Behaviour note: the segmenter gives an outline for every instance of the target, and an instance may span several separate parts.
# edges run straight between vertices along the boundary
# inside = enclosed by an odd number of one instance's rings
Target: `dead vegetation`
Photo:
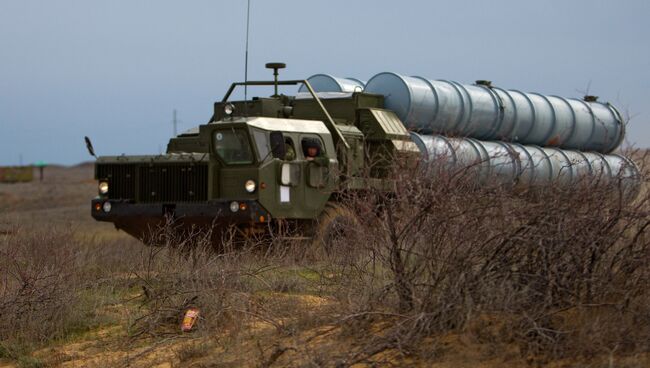
[[[400,189],[394,193],[372,191],[348,199],[363,224],[347,233],[348,242],[362,248],[366,255],[341,267],[341,304],[347,300],[349,321],[355,323],[354,332],[372,336],[363,352],[369,357],[381,351],[378,347],[397,350],[406,355],[427,354],[419,349],[422,339],[453,333],[466,334],[480,342],[497,346],[515,345],[521,357],[541,362],[577,356],[591,358],[613,352],[628,354],[648,350],[650,338],[650,311],[647,287],[650,281],[650,236],[648,232],[650,222],[648,196],[644,195],[633,203],[624,203],[617,186],[594,187],[585,182],[571,190],[552,189],[517,193],[502,187],[484,185],[479,188],[462,173],[439,173],[414,178],[412,174],[399,169],[396,174]]]
[[[461,173],[415,175],[396,169],[399,190],[394,193],[370,190],[345,197],[328,219],[333,230],[324,249],[275,239],[271,247],[261,242],[235,243],[226,235],[219,252],[212,251],[209,234],[198,232],[180,237],[167,228],[154,232],[167,246],[146,247],[87,219],[87,207],[33,210],[40,198],[30,198],[29,215],[13,212],[0,216],[0,220],[10,225],[11,231],[0,235],[0,361],[23,366],[150,366],[166,362],[174,366],[214,367],[219,366],[486,366],[647,366],[650,355],[650,207],[645,187],[635,203],[623,203],[614,187],[583,187],[569,192],[557,190],[514,193],[499,186],[476,186]],[[201,315],[193,332],[182,333],[179,328],[185,309],[199,307]],[[0,191],[16,197],[19,187],[1,186]],[[30,189],[47,199],[47,190]],[[90,182],[86,189],[90,198],[95,187]],[[344,221],[334,221],[338,213]]]

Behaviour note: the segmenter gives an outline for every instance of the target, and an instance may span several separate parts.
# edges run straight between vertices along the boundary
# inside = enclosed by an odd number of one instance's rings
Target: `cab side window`
[[[286,138],[285,141],[285,147],[286,151],[285,160],[288,161],[292,161],[296,159],[296,153],[295,148],[293,142],[291,138]]]
[[[319,139],[311,137],[304,137],[301,142],[301,146],[304,157],[308,160],[314,160],[315,158],[323,155],[323,147],[321,142]]]

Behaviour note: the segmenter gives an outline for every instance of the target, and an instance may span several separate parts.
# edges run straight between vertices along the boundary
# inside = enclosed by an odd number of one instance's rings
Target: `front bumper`
[[[116,200],[92,199],[91,210],[92,217],[99,221],[114,222],[118,228],[120,223],[128,223],[134,220],[163,220],[169,217],[175,220],[198,224],[216,225],[231,224],[251,224],[269,222],[269,213],[256,201],[248,200],[236,200],[240,204],[244,204],[245,209],[241,208],[236,212],[230,211],[231,200],[211,201],[199,203],[177,203],[173,204],[159,203],[134,203]],[[107,201],[111,203],[111,208],[109,212],[104,211],[104,205]]]

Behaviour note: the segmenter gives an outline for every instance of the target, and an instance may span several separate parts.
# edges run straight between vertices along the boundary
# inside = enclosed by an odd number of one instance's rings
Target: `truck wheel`
[[[348,245],[350,241],[350,236],[354,230],[359,224],[358,220],[353,212],[346,208],[337,204],[327,204],[324,210],[319,217],[315,225],[315,229],[312,244],[313,249],[323,251],[328,255],[333,255],[338,250],[348,249]]]

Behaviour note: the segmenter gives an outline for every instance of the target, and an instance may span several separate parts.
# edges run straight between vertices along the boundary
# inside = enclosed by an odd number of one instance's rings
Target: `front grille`
[[[105,179],[109,180],[109,197],[113,199],[126,199],[144,203],[163,202],[194,202],[207,200],[208,174],[208,166],[204,163],[199,164],[177,163],[166,163],[164,164],[98,164],[97,169],[97,176],[99,180]]]
[[[109,195],[111,198],[122,199],[135,199],[136,179],[136,165],[132,164],[101,164],[97,166],[97,180],[107,180],[109,184]]]
[[[166,164],[166,165],[143,166],[139,168],[140,185],[139,186],[139,200],[142,202],[188,202],[203,201],[207,200],[207,165]]]

